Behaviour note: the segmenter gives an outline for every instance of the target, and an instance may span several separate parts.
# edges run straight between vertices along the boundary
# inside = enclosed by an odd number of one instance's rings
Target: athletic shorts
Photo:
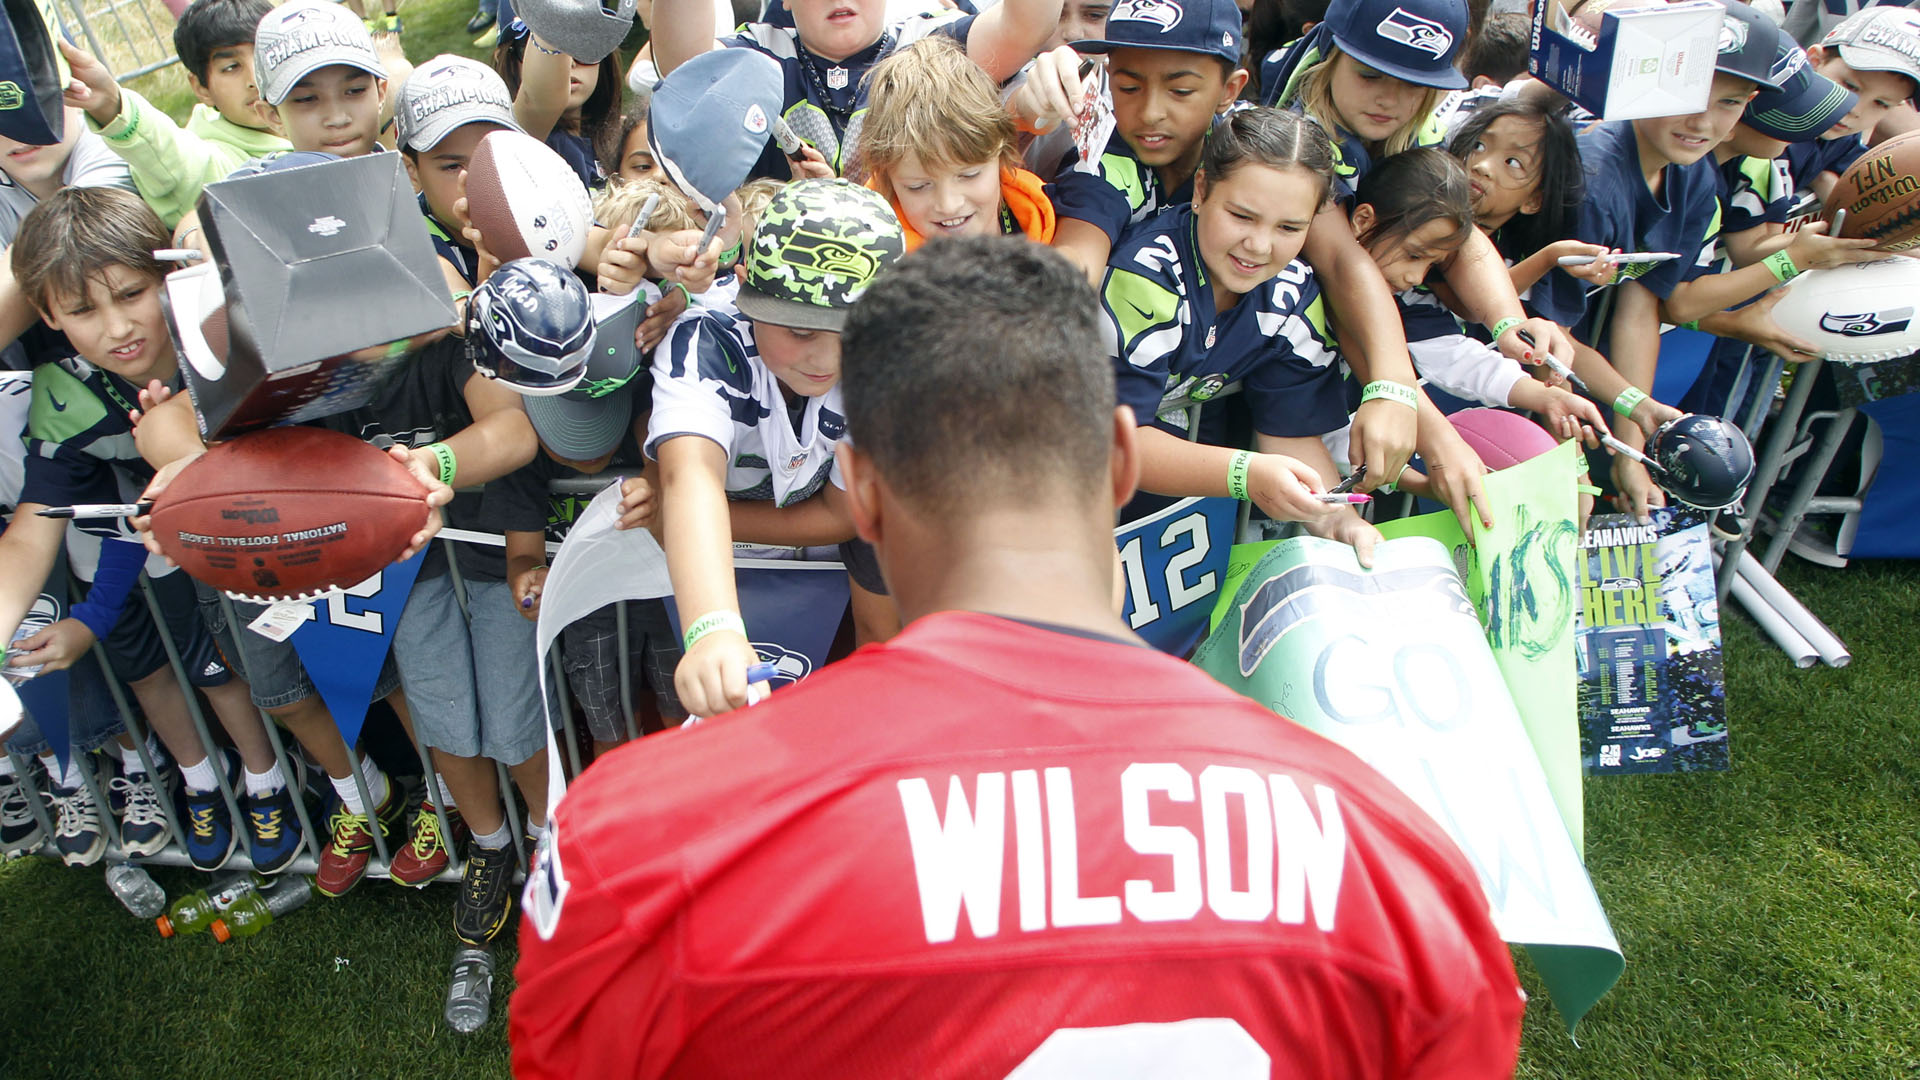
[[[619,676],[619,652],[615,607],[610,604],[562,628],[562,664],[594,741],[617,742],[627,739]],[[627,610],[630,701],[638,702],[640,694],[651,692],[662,716],[677,720],[687,716],[674,688],[673,675],[683,652],[661,599],[628,601]]]
[[[176,571],[161,577],[149,579],[170,639],[177,650],[189,683],[197,687],[223,686],[233,677],[200,616],[195,581],[184,572]],[[119,619],[102,644],[115,675],[129,683],[143,679],[168,666],[167,650],[142,591],[137,585],[129,594]]]
[[[260,709],[273,709],[298,704],[315,694],[314,686],[291,640],[277,642],[248,629],[248,625],[268,609],[262,605],[229,599],[236,622],[230,624],[220,592],[196,582],[201,619],[210,630],[225,660],[237,675],[248,682],[253,703]],[[370,699],[381,700],[399,688],[400,679],[391,653],[384,661]]]
[[[397,628],[393,652],[420,742],[458,757],[486,757],[510,766],[520,764],[546,748],[546,731],[537,682],[535,623],[518,613],[507,583],[467,580],[468,612],[462,615],[450,573],[416,581]]]

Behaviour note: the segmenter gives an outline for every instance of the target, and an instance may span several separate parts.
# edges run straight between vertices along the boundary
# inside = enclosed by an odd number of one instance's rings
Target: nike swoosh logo
[[[46,396],[56,411],[64,412],[68,405],[55,397],[52,391],[48,391]]]
[[[1154,313],[1144,308],[1137,301],[1127,300],[1128,306],[1132,308],[1140,317],[1150,322],[1155,319]]]

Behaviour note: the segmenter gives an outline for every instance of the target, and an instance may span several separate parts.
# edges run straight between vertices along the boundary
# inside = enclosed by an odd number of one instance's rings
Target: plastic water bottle
[[[444,1015],[448,1024],[456,1033],[469,1034],[483,1027],[490,1017],[490,999],[494,960],[490,951],[482,947],[461,947],[454,956],[451,978]]]
[[[241,897],[211,922],[209,929],[216,941],[224,942],[233,937],[244,937],[257,934],[277,918],[281,918],[308,902],[312,893],[310,879],[303,876],[293,876],[266,889],[256,890]]]
[[[166,910],[166,897],[164,891],[142,867],[123,862],[110,865],[104,876],[109,889],[132,914],[143,919],[157,918]]]
[[[196,933],[208,927],[224,911],[244,896],[252,894],[265,881],[258,874],[242,873],[216,883],[213,891],[199,890],[177,899],[168,913],[155,919],[162,937]]]

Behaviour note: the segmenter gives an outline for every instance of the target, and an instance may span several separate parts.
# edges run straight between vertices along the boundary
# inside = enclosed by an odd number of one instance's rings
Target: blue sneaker
[[[265,796],[246,795],[242,800],[246,815],[251,859],[257,872],[264,874],[278,873],[291,865],[303,849],[304,833],[294,802],[302,788],[299,774],[303,771],[295,758],[295,777],[285,786]]]
[[[209,872],[219,869],[228,861],[238,844],[238,838],[226,804],[218,788],[207,792],[197,792],[183,787],[187,851],[191,863],[198,869]],[[237,782],[237,765],[232,754],[223,750],[221,757],[230,779]]]

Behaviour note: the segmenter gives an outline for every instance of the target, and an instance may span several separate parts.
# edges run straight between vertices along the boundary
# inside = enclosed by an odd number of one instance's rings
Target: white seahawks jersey
[[[0,523],[9,520],[20,499],[24,483],[25,432],[27,427],[32,381],[32,375],[27,372],[0,369]]]
[[[823,396],[807,398],[795,424],[776,378],[759,358],[751,323],[731,307],[700,307],[679,319],[655,351],[653,405],[645,450],[648,457],[657,458],[659,445],[670,437],[700,435],[720,445],[729,454],[725,484],[728,497],[735,500],[774,500],[778,506],[790,506],[816,493],[830,480],[841,488],[833,447],[847,434],[838,385]]]

